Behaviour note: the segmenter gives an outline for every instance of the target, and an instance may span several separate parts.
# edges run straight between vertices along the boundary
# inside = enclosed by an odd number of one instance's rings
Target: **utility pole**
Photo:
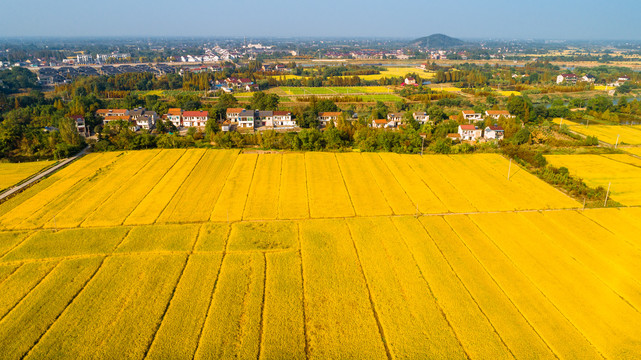
[[[510,159],[507,178],[508,182],[510,180],[510,176],[511,168],[512,159]]]
[[[611,185],[611,181],[608,186],[604,203],[604,207],[607,207],[607,203],[610,190]]]
[[[614,149],[615,147],[615,150],[618,146],[619,138],[620,138],[620,134],[618,134],[617,137],[615,145]]]

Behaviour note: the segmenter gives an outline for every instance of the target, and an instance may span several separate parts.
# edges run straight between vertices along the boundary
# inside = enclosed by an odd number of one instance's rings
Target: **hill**
[[[413,41],[412,41],[411,45],[416,46],[432,48],[450,48],[465,45],[465,42],[459,39],[455,38],[442,34],[433,34],[428,36],[419,38]]]

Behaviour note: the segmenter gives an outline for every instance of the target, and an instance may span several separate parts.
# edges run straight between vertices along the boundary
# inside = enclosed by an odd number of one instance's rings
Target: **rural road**
[[[19,185],[13,187],[0,194],[0,203],[6,198],[18,192],[45,177],[55,172],[59,169],[63,167],[72,162],[78,158],[86,154],[88,147],[87,147],[77,154],[71,157],[65,159],[59,163],[52,167],[34,176],[28,180],[24,182]]]

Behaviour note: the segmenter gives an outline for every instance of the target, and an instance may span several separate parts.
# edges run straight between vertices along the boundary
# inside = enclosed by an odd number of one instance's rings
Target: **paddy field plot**
[[[0,205],[0,357],[8,359],[75,358],[190,359],[196,358],[307,359],[365,358],[370,359],[635,359],[641,357],[641,239],[641,210],[635,207],[579,210],[580,204],[518,167],[507,181],[508,161],[495,154],[426,156],[370,153],[311,153],[243,154],[236,151],[195,149],[104,153],[88,155]],[[625,161],[610,154],[600,160],[632,167],[637,159]]]
[[[618,144],[622,145],[626,144],[631,145],[641,145],[641,125],[591,125],[587,126],[578,124],[574,126],[570,126],[570,123],[568,122],[569,129],[577,133],[588,136],[596,136],[599,140],[612,145],[616,144],[618,138]]]
[[[0,191],[8,188],[28,178],[46,168],[52,165],[55,161],[40,161],[38,162],[12,163],[0,163]]]
[[[546,158],[551,165],[558,167],[565,167],[569,170],[570,174],[583,179],[586,184],[592,187],[603,186],[606,190],[611,182],[610,195],[611,198],[625,205],[641,205],[641,160],[626,154],[598,155],[585,155],[546,155]]]
[[[91,154],[0,206],[0,229],[60,229],[218,221],[263,220],[346,217],[376,215],[401,215],[560,208],[576,208],[579,204],[522,169],[514,167],[512,177],[507,181],[509,162],[498,155],[458,156],[433,155],[429,156],[365,153],[323,153],[241,154],[235,150],[152,150]]]

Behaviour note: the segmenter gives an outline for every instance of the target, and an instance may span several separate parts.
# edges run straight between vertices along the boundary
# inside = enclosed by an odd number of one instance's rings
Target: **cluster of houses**
[[[567,74],[561,74],[557,76],[556,83],[559,84],[569,84],[573,85],[577,83],[577,82],[594,83],[596,79],[593,75],[585,75],[580,77],[575,74],[569,73]],[[630,80],[630,77],[626,75],[620,76],[615,82],[610,83],[606,85],[612,87],[617,87],[626,82]]]
[[[262,130],[273,129],[292,130],[297,127],[296,119],[290,111],[268,111],[239,108],[226,108],[225,119],[221,119],[221,126],[223,131],[240,130]],[[504,138],[504,129],[497,125],[489,126],[484,129],[479,128],[471,123],[489,118],[495,119],[515,117],[506,110],[487,110],[485,114],[477,113],[471,110],[462,110],[462,117],[470,123],[459,125],[458,133],[447,135],[455,141],[500,140]],[[155,112],[141,107],[132,110],[122,109],[101,109],[96,112],[103,120],[103,124],[106,125],[113,121],[126,121],[131,123],[134,130],[144,129],[148,130],[154,128],[159,117]],[[160,118],[170,121],[177,129],[193,127],[204,129],[209,119],[208,111],[188,111],[177,108],[171,108]],[[396,129],[404,123],[404,113],[398,112],[394,113],[388,113],[385,119],[373,119],[369,126],[373,128],[390,129]],[[326,128],[331,123],[337,124],[340,119],[344,116],[342,112],[320,112],[317,118],[321,128]],[[425,124],[430,122],[430,116],[425,112],[413,112],[412,117],[421,125]],[[88,135],[88,130],[85,126],[84,119],[78,117],[74,119],[79,132]]]

